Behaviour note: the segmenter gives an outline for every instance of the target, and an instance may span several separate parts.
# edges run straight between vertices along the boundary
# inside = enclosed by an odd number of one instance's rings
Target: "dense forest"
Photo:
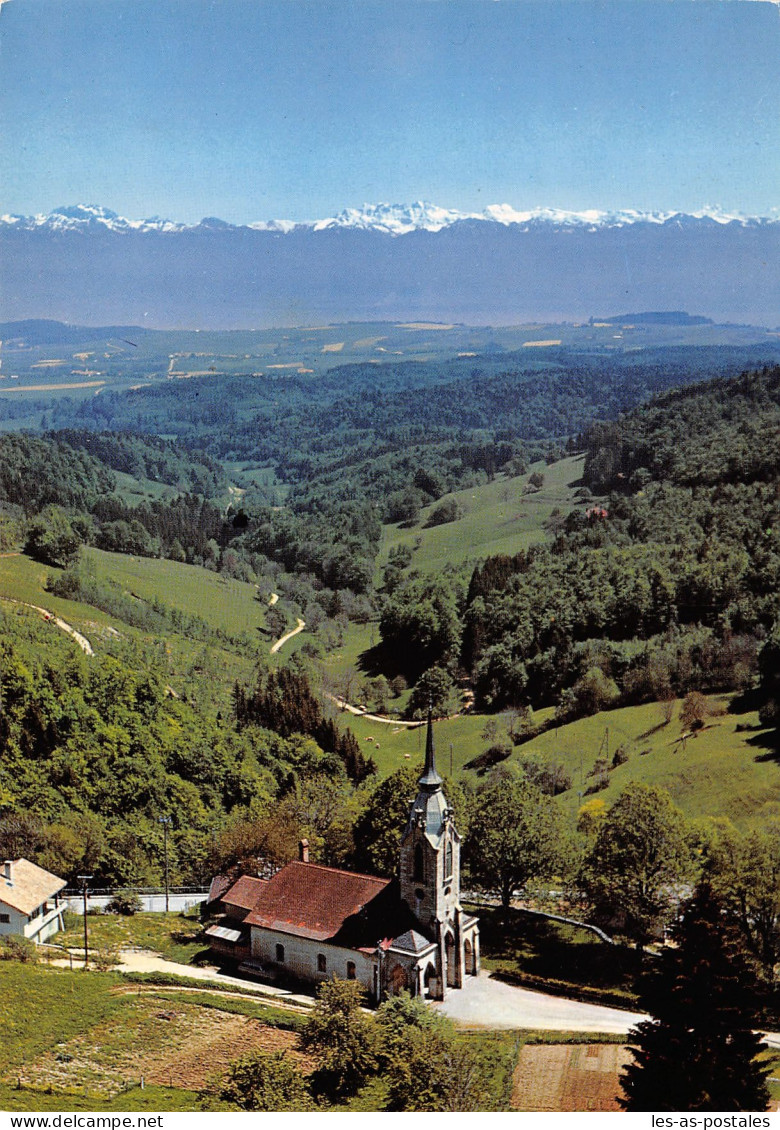
[[[780,616],[780,369],[773,369],[670,393],[615,423],[590,427],[579,440],[587,453],[584,483],[608,499],[566,519],[553,543],[510,558],[489,559],[473,572],[463,617],[461,660],[472,674],[479,701],[485,706],[557,702],[563,715],[585,714],[605,705],[683,694],[691,690],[740,690],[751,686],[759,650]]]

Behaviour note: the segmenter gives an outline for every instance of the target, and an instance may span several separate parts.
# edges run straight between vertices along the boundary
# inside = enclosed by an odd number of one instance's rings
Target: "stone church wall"
[[[251,960],[269,964],[302,980],[317,983],[335,976],[344,980],[348,979],[348,962],[355,964],[355,979],[361,983],[371,995],[374,990],[374,960],[359,951],[331,945],[260,927],[252,926],[251,931]],[[277,961],[277,946],[284,947],[284,961]],[[325,971],[318,968],[318,955],[325,956]]]

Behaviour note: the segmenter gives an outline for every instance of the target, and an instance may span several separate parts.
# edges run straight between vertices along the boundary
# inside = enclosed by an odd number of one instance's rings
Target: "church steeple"
[[[441,790],[442,780],[436,769],[433,733],[432,712],[429,704],[427,726],[426,749],[425,765],[423,774],[419,779],[420,786],[426,791],[434,792]]]
[[[437,924],[450,920],[459,906],[459,861],[460,839],[454,824],[453,815],[442,788],[443,780],[436,769],[432,714],[429,707],[427,726],[425,765],[418,782],[418,792],[411,806],[400,850],[400,876],[401,896],[423,925],[435,932]]]

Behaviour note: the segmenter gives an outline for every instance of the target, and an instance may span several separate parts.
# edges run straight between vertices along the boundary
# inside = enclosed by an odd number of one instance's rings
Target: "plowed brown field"
[[[522,1049],[514,1075],[512,1105],[515,1110],[540,1112],[547,1111],[616,1111],[620,1109],[616,1096],[620,1094],[619,1073],[632,1057],[624,1046],[604,1044],[586,1044],[584,1045],[526,1046]]]

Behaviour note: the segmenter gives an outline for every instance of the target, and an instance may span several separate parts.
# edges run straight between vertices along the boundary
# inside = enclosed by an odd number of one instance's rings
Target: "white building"
[[[398,878],[392,880],[309,863],[307,841],[301,842],[301,857],[266,880],[244,875],[220,897],[225,916],[205,932],[213,949],[221,954],[244,962],[240,969],[274,978],[288,977],[313,984],[335,977],[359,981],[376,1002],[401,992],[442,1000],[449,988],[461,988],[479,972],[479,929],[477,919],[464,912],[460,902],[460,838],[435,765],[432,724],[429,718],[424,771],[401,840]]]
[[[5,860],[0,875],[0,935],[20,935],[37,943],[43,942],[58,931],[64,928],[63,917],[64,904],[60,902],[59,894],[67,884],[64,880],[25,859],[21,858],[16,860]]]

